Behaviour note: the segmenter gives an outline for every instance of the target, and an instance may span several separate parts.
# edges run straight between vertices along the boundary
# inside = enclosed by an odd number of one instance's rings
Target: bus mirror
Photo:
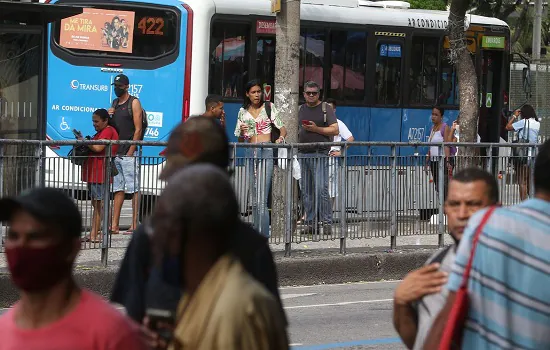
[[[525,93],[529,94],[531,91],[531,78],[530,69],[528,68],[523,68],[522,77],[523,88]]]

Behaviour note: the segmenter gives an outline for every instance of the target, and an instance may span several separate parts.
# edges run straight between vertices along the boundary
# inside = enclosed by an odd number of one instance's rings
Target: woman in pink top
[[[271,134],[274,127],[280,130],[280,136],[275,143],[283,143],[287,132],[275,106],[269,102],[264,103],[261,82],[254,80],[247,83],[245,90],[246,94],[243,106],[239,112],[234,135],[239,138],[239,142],[247,142],[257,144],[266,144],[271,142]],[[253,214],[254,226],[266,237],[270,237],[270,223],[268,207],[268,196],[271,185],[274,164],[273,159],[273,148],[252,148],[247,151],[248,169],[248,175],[252,197]]]

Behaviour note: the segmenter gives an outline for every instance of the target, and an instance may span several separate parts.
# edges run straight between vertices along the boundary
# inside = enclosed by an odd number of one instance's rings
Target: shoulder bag
[[[483,218],[474,235],[469,259],[464,271],[462,281],[460,287],[456,293],[456,297],[446,324],[444,330],[439,346],[439,350],[460,349],[462,344],[463,332],[468,314],[469,308],[468,283],[478,241],[488,220],[495,210],[497,206],[492,206],[486,213]]]

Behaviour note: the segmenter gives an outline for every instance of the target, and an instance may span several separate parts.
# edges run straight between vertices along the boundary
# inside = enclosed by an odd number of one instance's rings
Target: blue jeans
[[[270,221],[268,205],[268,195],[271,188],[274,165],[273,160],[273,148],[252,148],[247,151],[247,172],[249,187],[249,191],[251,195],[252,202],[253,218],[254,227],[265,237],[270,237]]]
[[[305,220],[307,225],[312,226],[316,223],[321,222],[324,224],[332,224],[332,207],[329,195],[329,161],[327,152],[323,153],[309,153],[299,154],[301,170],[301,187],[304,210],[306,215]]]

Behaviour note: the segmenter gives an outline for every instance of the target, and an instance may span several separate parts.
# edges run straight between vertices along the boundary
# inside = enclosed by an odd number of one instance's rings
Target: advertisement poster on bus
[[[85,8],[82,14],[61,20],[60,37],[60,45],[66,48],[99,51],[107,51],[125,53],[132,53],[134,20],[135,12],[127,11],[101,9]]]

